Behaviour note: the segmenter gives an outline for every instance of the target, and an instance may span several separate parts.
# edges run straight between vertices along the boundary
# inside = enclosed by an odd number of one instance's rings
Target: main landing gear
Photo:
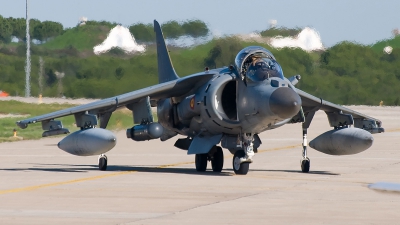
[[[248,133],[241,137],[242,143],[242,150],[237,150],[234,155],[232,162],[234,173],[240,175],[246,175],[249,170],[249,164],[252,163],[252,158],[254,155],[253,143],[254,141],[254,134]],[[223,167],[224,159],[222,148],[218,146],[213,146],[209,152],[205,154],[196,154],[195,158],[195,162],[196,170],[200,172],[206,171],[208,161],[211,161],[212,169],[215,172],[221,172]]]
[[[101,154],[99,157],[98,162],[99,160],[99,170],[104,171],[107,169],[107,156],[105,154]]]
[[[203,154],[196,154],[195,158],[195,162],[196,170],[200,172],[202,172],[206,171],[208,161],[211,161],[211,164],[213,172],[221,172],[223,167],[224,161],[224,157],[223,152],[221,147],[217,146],[213,146],[209,153]]]

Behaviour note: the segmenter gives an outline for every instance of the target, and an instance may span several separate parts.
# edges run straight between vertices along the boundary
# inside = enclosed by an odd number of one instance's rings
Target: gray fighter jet
[[[301,164],[301,171],[308,172],[310,167],[310,160],[307,154],[307,131],[316,111],[324,110],[332,130],[322,134],[310,142],[311,147],[326,154],[337,155],[356,154],[372,146],[373,138],[371,134],[383,132],[382,124],[379,120],[311,95],[294,87],[300,79],[299,75],[285,78],[281,67],[271,52],[264,48],[255,46],[246,47],[237,54],[234,65],[205,71],[181,78],[175,73],[159,23],[154,20],[154,30],[156,34],[159,84],[117,96],[16,122],[18,126],[24,129],[30,124],[40,122],[44,131],[43,136],[48,136],[69,133],[56,118],[70,115],[74,115],[77,127],[81,129],[67,136],[57,144],[59,148],[69,153],[80,156],[99,155],[99,170],[107,170],[107,158],[104,154],[115,146],[116,138],[113,133],[105,129],[113,112],[121,107],[125,107],[132,111],[134,123],[138,124],[127,130],[127,137],[135,141],[144,141],[154,139],[167,140],[179,134],[187,137],[176,140],[176,148],[187,150],[187,154],[194,154],[196,171],[205,171],[210,160],[213,172],[219,172],[223,169],[224,158],[222,148],[226,148],[234,155],[232,164],[235,174],[247,174],[254,155],[262,143],[258,135],[262,132],[274,129],[289,123],[302,123],[303,141]],[[151,106],[157,106],[158,123],[153,120]]]

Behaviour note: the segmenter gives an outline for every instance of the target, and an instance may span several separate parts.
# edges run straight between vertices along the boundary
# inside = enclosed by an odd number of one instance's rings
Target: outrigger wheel
[[[104,171],[107,169],[107,156],[103,154],[102,153],[99,157],[99,170]]]
[[[241,163],[240,159],[244,157],[245,156],[245,152],[243,150],[239,150],[235,152],[233,159],[233,169],[235,173],[235,174],[240,175],[245,175],[248,173],[249,169],[249,162],[245,162]]]
[[[303,173],[308,173],[310,169],[310,160],[307,156],[306,158],[302,159],[301,164],[301,169]]]

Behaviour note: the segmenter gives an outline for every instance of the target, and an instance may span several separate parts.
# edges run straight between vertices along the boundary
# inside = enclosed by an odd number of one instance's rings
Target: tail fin
[[[158,69],[159,83],[163,83],[169,81],[177,79],[179,79],[179,77],[176,73],[174,69],[167,49],[163,35],[161,28],[159,24],[155,19],[154,22],[154,31],[156,34],[157,53],[158,63]]]

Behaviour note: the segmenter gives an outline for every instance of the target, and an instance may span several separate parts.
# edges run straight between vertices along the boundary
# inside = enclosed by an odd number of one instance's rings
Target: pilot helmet
[[[264,48],[256,46],[251,46],[244,49],[239,52],[235,59],[235,65],[238,72],[242,79],[250,80],[256,82],[262,81],[271,77],[277,77],[283,79],[283,74],[282,70],[280,66],[276,61],[274,57],[271,52]]]

